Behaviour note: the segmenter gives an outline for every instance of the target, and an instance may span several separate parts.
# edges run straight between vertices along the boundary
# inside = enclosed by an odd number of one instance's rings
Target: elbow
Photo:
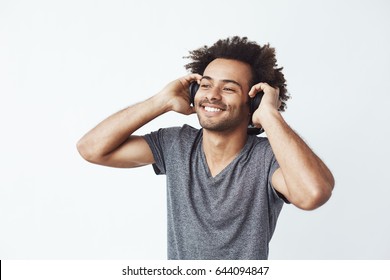
[[[309,211],[314,210],[320,207],[327,202],[330,198],[332,193],[330,192],[320,192],[312,194],[304,201],[298,207],[304,210],[305,210]]]
[[[81,139],[77,142],[76,146],[77,150],[83,159],[88,160],[91,156],[90,151],[89,153],[88,147],[83,139]]]
[[[83,158],[87,161],[92,163],[96,163],[100,160],[98,160],[99,157],[97,156],[98,154],[85,140],[81,139],[77,142],[76,147],[77,149],[82,158]]]
[[[310,189],[306,194],[304,199],[297,206],[302,209],[305,210],[309,211],[314,210],[320,207],[326,203],[330,198],[332,194],[332,191],[334,187],[334,182],[332,181],[316,185],[312,185]]]

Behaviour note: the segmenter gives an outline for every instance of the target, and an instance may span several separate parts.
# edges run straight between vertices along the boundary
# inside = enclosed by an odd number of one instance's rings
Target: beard
[[[237,127],[237,124],[232,122],[228,120],[226,120],[218,122],[214,122],[210,120],[205,120],[201,119],[198,115],[199,122],[202,128],[212,131],[219,132],[227,131],[233,129],[231,128]]]

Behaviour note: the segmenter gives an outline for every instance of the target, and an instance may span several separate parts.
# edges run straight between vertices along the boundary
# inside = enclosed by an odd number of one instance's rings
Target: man
[[[145,101],[127,108],[109,117],[86,134],[78,143],[78,151],[87,161],[108,166],[128,168],[152,164],[156,174],[167,174],[168,222],[168,259],[267,259],[269,243],[273,234],[278,216],[285,201],[302,209],[311,210],[320,206],[330,198],[334,183],[333,176],[327,167],[286,123],[280,113],[285,107],[287,96],[282,68],[277,68],[274,49],[266,45],[262,47],[246,38],[232,37],[190,52],[191,63],[185,65],[192,73],[170,83],[158,93]],[[143,136],[132,135],[136,130],[155,118],[169,111],[173,111],[186,115],[196,112],[202,129],[198,130],[188,126],[161,129]],[[268,138],[247,134],[249,122],[264,129]],[[189,85],[196,81],[200,86],[194,97],[194,107],[190,105]],[[249,104],[256,94],[263,94],[260,104],[252,113]]]

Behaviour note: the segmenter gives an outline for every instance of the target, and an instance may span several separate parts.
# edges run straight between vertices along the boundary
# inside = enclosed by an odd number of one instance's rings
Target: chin
[[[217,132],[221,133],[226,132],[231,132],[235,130],[239,127],[237,124],[233,123],[230,121],[227,121],[223,122],[216,123],[204,122],[200,122],[200,126],[204,129],[213,132]]]

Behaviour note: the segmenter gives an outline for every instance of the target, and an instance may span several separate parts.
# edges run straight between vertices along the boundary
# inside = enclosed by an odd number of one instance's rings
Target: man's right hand
[[[199,82],[202,76],[198,74],[190,74],[185,76],[171,82],[160,91],[157,95],[161,99],[164,104],[165,111],[174,111],[183,114],[187,115],[195,113],[195,109],[190,105],[190,101],[189,88],[190,83],[195,81]]]
[[[191,114],[195,112],[194,108],[190,106],[189,86],[191,82],[200,80],[202,75],[194,74],[189,74],[170,83],[162,90],[159,93],[144,101],[124,109],[105,119],[80,139],[77,145],[77,148],[83,158],[91,162],[98,164],[115,167],[136,167],[154,163],[152,151],[142,136],[136,136],[132,134],[138,129],[155,118],[168,111],[173,111],[187,115]]]

